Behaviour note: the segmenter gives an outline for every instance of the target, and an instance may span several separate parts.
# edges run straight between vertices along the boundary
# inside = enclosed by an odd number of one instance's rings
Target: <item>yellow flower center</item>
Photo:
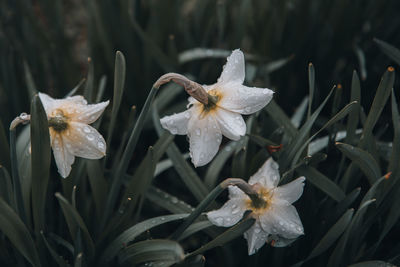
[[[68,118],[64,113],[62,110],[58,109],[54,110],[49,117],[48,123],[49,127],[52,127],[55,131],[60,133],[61,132],[65,131],[68,127]]]
[[[263,213],[271,207],[272,200],[273,196],[273,194],[272,190],[269,190],[263,187],[258,190],[258,194],[260,198],[259,200],[255,200],[255,201],[250,199],[246,200],[246,205],[249,210],[256,214],[261,214]]]
[[[208,104],[206,105],[204,104],[202,105],[202,109],[201,113],[203,117],[204,116],[215,109],[217,107],[217,103],[222,99],[222,94],[215,89],[211,89],[213,90],[208,91]]]

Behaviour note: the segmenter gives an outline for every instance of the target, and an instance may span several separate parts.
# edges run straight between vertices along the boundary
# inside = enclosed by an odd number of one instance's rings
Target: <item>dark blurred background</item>
[[[226,57],[210,58],[204,52],[198,59],[185,62],[181,53],[194,48],[205,48],[231,50],[239,47],[245,52],[255,74],[254,85],[273,88],[276,92],[276,100],[289,115],[308,92],[307,66],[310,61],[315,65],[317,83],[316,102],[327,94],[332,85],[342,83],[344,95],[343,102],[347,102],[352,72],[355,68],[362,78],[363,104],[369,107],[381,76],[388,65],[393,64],[380,50],[373,39],[378,38],[400,48],[400,1],[347,0],[267,0],[263,1],[247,0],[239,1],[215,0],[85,0],[0,0],[0,117],[4,125],[8,125],[12,118],[21,112],[29,110],[30,93],[29,84],[56,97],[62,97],[74,87],[88,73],[88,56],[92,59],[95,76],[94,82],[96,87],[104,74],[107,78],[105,98],[112,98],[114,59],[115,51],[120,50],[126,56],[127,68],[126,90],[121,109],[122,113],[120,123],[124,123],[131,105],[141,107],[153,82],[162,74],[173,71],[193,75],[199,83],[215,83]],[[283,63],[283,67],[275,68],[273,63]]]

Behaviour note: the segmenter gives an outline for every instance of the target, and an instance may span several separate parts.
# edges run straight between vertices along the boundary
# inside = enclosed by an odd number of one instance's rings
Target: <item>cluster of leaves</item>
[[[82,92],[91,103],[112,95],[102,74],[114,72],[112,108],[104,119],[95,125],[107,132],[108,156],[102,160],[76,160],[71,176],[62,181],[56,173],[51,157],[45,113],[35,94],[38,88],[54,88],[53,93],[59,96],[74,85],[87,63],[70,59],[75,52],[65,33],[62,1],[1,1],[0,51],[2,60],[0,72],[1,111],[0,132],[0,262],[4,265],[62,266],[137,265],[142,264],[188,266],[233,266],[288,265],[343,266],[360,262],[376,266],[400,263],[399,229],[400,204],[400,129],[398,108],[394,90],[395,72],[391,67],[384,73],[380,83],[373,82],[386,60],[377,47],[400,65],[400,51],[378,39],[373,46],[366,39],[378,31],[382,39],[390,39],[400,22],[392,19],[395,10],[389,1],[355,1],[352,5],[342,1],[245,1],[178,1],[143,4],[139,1],[87,1],[90,60],[86,80],[79,83],[68,95]],[[146,90],[161,72],[189,70],[201,81],[211,80],[217,69],[212,58],[225,58],[231,51],[220,49],[186,49],[198,45],[206,47],[241,47],[254,53],[245,56],[252,61],[247,66],[247,85],[276,84],[278,98],[257,114],[247,118],[248,134],[239,141],[225,142],[212,164],[195,170],[188,161],[184,139],[166,134],[159,125],[159,113],[166,114],[182,110],[186,104],[183,89],[170,84],[158,92],[153,87],[146,99]],[[265,247],[248,259],[245,241],[239,236],[252,224],[247,220],[229,229],[221,229],[210,224],[202,214],[206,210],[219,207],[226,200],[219,182],[228,177],[248,178],[271,155],[267,147],[280,145],[284,148],[271,154],[279,162],[283,184],[300,175],[307,177],[304,195],[296,205],[305,228],[305,235],[292,244],[278,243]],[[7,134],[6,127],[14,116],[27,109],[29,99],[33,99],[31,106],[31,124]],[[310,57],[319,66],[317,78],[324,81],[316,86],[314,66],[308,66],[309,93],[301,103],[297,101],[304,91],[294,92],[298,87],[305,88],[306,83],[300,70]],[[327,84],[336,79],[352,84],[347,92],[340,86],[329,91]],[[361,95],[367,99],[371,94],[375,95],[372,104],[361,105]],[[345,80],[357,66],[362,80],[371,81],[362,85],[357,72]],[[299,106],[290,118],[285,110],[292,106]],[[141,107],[139,115],[129,105],[133,103]],[[118,52],[113,60],[114,49],[121,49],[128,59]],[[154,143],[142,157],[143,146]],[[354,53],[356,60],[350,60],[344,53]],[[294,96],[289,100],[279,101],[279,96]],[[343,40],[337,48],[332,39]],[[334,12],[330,13],[323,6],[330,6]],[[310,33],[300,36],[305,27]],[[311,19],[301,23],[305,16]],[[326,94],[325,100],[317,101]]]

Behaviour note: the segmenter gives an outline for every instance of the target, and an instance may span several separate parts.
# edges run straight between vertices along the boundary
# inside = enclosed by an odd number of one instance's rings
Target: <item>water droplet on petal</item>
[[[187,111],[184,116],[185,116],[185,118],[189,119],[190,117],[190,115]]]
[[[223,224],[223,218],[219,217],[220,218],[216,218],[216,223],[220,225]]]
[[[94,135],[90,134],[89,133],[86,137],[89,141],[93,141],[95,139]]]
[[[236,208],[238,209],[233,209],[232,212],[232,214],[236,214],[239,213],[240,209]]]
[[[103,142],[98,142],[98,144],[97,144],[99,149],[104,149],[105,146]]]
[[[91,131],[89,127],[87,126],[86,125],[83,129],[84,132],[86,133],[90,133]]]
[[[200,128],[198,128],[195,130],[195,134],[198,136],[200,136],[201,132]]]
[[[246,107],[245,110],[246,112],[250,112],[251,111],[251,107]]]
[[[260,233],[261,232],[260,227],[259,229],[258,227],[254,229],[255,234],[256,233]]]

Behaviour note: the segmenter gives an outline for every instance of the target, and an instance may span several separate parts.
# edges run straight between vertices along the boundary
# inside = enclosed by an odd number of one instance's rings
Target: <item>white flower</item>
[[[71,166],[74,162],[75,156],[91,159],[98,159],[104,157],[106,150],[106,144],[104,139],[96,129],[88,125],[97,120],[109,103],[109,101],[88,105],[86,100],[81,96],[68,97],[64,99],[54,99],[43,93],[38,93],[47,115],[49,123],[49,129],[51,141],[51,145],[58,170],[61,176],[65,178],[70,174]]]
[[[243,53],[238,48],[227,58],[227,62],[217,83],[207,86],[203,86],[207,93],[212,96],[217,100],[215,104],[205,105],[201,103],[192,97],[189,98],[188,110],[183,112],[162,118],[161,121],[162,126],[173,134],[188,135],[190,144],[190,155],[195,166],[202,166],[210,162],[218,151],[223,135],[232,140],[239,140],[241,136],[245,135],[246,129],[246,125],[241,114],[251,114],[258,111],[267,105],[272,98],[273,94],[272,90],[264,88],[247,87],[242,85],[245,77],[245,66]]]
[[[248,196],[236,186],[229,186],[229,200],[218,210],[212,211],[207,213],[208,219],[214,224],[218,226],[229,227],[234,225],[242,218],[245,211],[252,210],[252,215],[256,220],[254,225],[244,233],[244,237],[247,238],[249,255],[253,254],[266,243],[269,235],[279,236],[286,239],[293,239],[304,234],[303,226],[295,207],[291,204],[300,198],[303,192],[305,178],[301,177],[287,184],[277,187],[280,178],[279,174],[278,165],[271,157],[264,164],[249,180],[249,184],[253,186],[266,203],[266,205],[256,208]]]

